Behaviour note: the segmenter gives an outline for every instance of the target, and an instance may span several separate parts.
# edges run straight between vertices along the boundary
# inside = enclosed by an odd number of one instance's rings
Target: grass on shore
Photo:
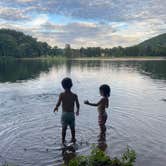
[[[126,152],[123,153],[120,159],[116,158],[118,157],[111,158],[104,153],[103,151],[98,148],[93,148],[90,155],[88,156],[79,156],[69,162],[69,166],[134,166],[135,161],[136,159],[136,155],[135,151],[130,149],[129,150],[128,146]]]

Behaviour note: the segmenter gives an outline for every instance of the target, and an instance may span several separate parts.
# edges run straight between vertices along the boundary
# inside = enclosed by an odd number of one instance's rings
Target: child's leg
[[[105,124],[101,124],[103,125],[99,125],[100,129],[99,139],[97,140],[101,141],[105,141],[105,139],[106,133],[105,135],[106,131],[106,127]]]
[[[105,123],[101,125],[100,126],[100,133],[101,135],[105,135],[106,132],[106,128]]]
[[[72,142],[76,142],[75,135],[75,127],[70,127],[71,131],[72,139],[71,140]]]
[[[63,125],[62,130],[62,143],[64,144],[65,143],[65,139],[66,135],[67,126],[64,127]]]
[[[99,115],[99,122],[100,132],[100,136],[99,141],[101,139],[105,139],[106,128],[105,124],[107,119],[107,114],[106,113],[102,115]]]
[[[72,139],[71,140],[74,144],[76,142],[75,133],[75,118],[74,113],[71,113],[70,122],[69,126],[70,125],[71,133]]]
[[[62,126],[62,144],[66,143],[65,142],[66,132],[68,124],[67,117],[67,116],[66,112],[62,112],[61,120]]]

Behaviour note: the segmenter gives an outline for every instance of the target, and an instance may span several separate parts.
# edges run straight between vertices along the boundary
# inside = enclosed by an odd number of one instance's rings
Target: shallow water
[[[120,156],[121,153],[124,152],[127,145],[135,150],[137,154],[136,166],[165,166],[166,160],[166,101],[166,61],[118,61],[100,60],[90,61],[86,60],[82,61],[77,60],[69,61],[32,61],[0,62],[0,163],[2,164],[6,161],[12,164],[30,166],[34,165],[45,166],[60,165],[65,161],[66,163],[69,158],[79,154],[88,154],[93,143],[97,145],[97,136],[99,132],[97,121],[97,112],[95,108],[84,105],[83,101],[87,99],[94,102],[100,99],[98,88],[100,84],[106,83],[111,85],[112,91],[110,102],[110,107],[108,110],[109,119],[107,121],[107,145],[106,152],[111,156]],[[60,83],[62,78],[66,76],[72,77],[74,83],[73,90],[78,94],[81,106],[80,116],[76,118],[76,134],[78,142],[78,151],[74,154],[62,155],[62,151],[60,146],[61,138],[61,126],[60,122],[61,110],[57,113],[53,113],[53,109],[59,94],[62,90]],[[71,139],[69,130],[67,133],[67,140]]]

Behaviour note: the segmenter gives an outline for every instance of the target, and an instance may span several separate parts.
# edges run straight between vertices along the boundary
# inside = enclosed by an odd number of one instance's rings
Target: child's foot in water
[[[62,145],[65,146],[66,144],[66,140],[62,140]]]
[[[76,143],[76,139],[74,138],[72,138],[70,142],[72,143]]]

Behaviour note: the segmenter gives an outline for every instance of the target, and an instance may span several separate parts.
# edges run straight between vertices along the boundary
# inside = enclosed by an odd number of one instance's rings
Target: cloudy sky
[[[52,46],[56,45],[60,47],[64,47],[65,43],[70,43],[73,48],[92,46],[108,47],[119,46],[128,46],[136,44],[144,40],[159,34],[166,33],[166,0],[0,0],[0,28],[8,28],[18,30],[37,38],[38,40],[47,42]]]

